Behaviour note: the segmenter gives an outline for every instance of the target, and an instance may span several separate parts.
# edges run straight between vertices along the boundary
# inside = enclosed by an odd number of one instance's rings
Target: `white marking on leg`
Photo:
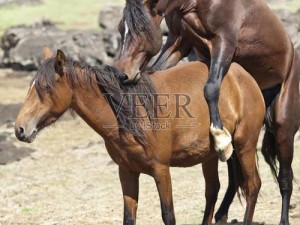
[[[220,161],[224,162],[228,160],[231,156],[233,151],[233,147],[231,141],[232,143],[232,138],[230,133],[224,126],[222,130],[213,126],[213,124],[211,124],[210,131],[213,137],[214,141],[214,147],[218,154]]]
[[[223,130],[222,130],[218,128],[213,126],[213,124],[211,124],[210,129],[211,134],[213,135],[215,144],[214,145],[217,151],[219,150],[223,150],[230,144],[232,140],[231,135],[225,127],[224,126]]]

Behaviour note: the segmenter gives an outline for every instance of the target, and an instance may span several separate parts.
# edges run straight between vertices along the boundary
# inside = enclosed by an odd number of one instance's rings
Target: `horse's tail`
[[[277,154],[277,150],[275,140],[275,135],[267,130],[266,129],[263,140],[262,145],[261,151],[263,155],[265,160],[270,167],[272,173],[276,181],[277,181],[278,169],[276,162]]]
[[[238,197],[241,203],[241,193],[243,197],[245,197],[246,191],[245,179],[241,166],[240,162],[237,156],[236,151],[233,151],[233,153],[230,159],[232,164],[233,173],[235,184],[235,189],[237,192]]]

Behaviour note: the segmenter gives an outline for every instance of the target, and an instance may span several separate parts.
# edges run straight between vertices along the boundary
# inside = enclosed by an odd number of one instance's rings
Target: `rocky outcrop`
[[[14,27],[5,32],[0,44],[3,51],[0,61],[0,67],[9,67],[18,70],[36,70],[42,59],[42,50],[45,45],[54,50],[61,49],[64,51],[70,56],[74,58],[80,58],[92,65],[96,65],[107,64],[112,65],[114,62],[114,58],[118,49],[118,35],[116,31],[102,30],[74,30],[64,31],[60,30],[52,23],[48,21],[44,21],[41,23],[35,24],[31,26],[22,26]]]
[[[123,14],[123,7],[117,6],[104,6],[101,10],[99,14],[98,23],[100,28],[110,30],[118,31],[118,26]]]
[[[11,5],[21,6],[26,5],[35,5],[40,4],[43,2],[40,0],[0,0],[0,7]]]

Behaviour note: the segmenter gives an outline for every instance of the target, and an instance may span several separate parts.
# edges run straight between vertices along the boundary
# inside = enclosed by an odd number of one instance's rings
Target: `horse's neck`
[[[105,99],[103,95],[99,90],[96,82],[93,82],[93,87],[88,89],[88,88],[80,86],[80,85],[73,90],[73,96],[72,109],[92,128],[99,134],[104,138],[113,136],[114,137],[118,137],[118,124],[114,114],[111,108]],[[80,74],[78,79],[84,79],[82,74]]]

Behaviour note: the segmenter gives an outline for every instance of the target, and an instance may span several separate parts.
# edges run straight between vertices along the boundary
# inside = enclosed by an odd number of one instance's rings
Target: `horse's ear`
[[[56,65],[58,65],[62,67],[64,66],[66,59],[65,54],[59,49],[57,50],[56,61]]]
[[[55,58],[55,69],[56,73],[60,75],[61,77],[64,74],[63,72],[65,70],[63,69],[65,64],[66,58],[64,53],[62,53],[64,52],[58,49],[57,52],[57,54]]]
[[[45,60],[52,57],[53,55],[52,51],[47,47],[44,47],[43,52],[43,56],[44,60]]]

